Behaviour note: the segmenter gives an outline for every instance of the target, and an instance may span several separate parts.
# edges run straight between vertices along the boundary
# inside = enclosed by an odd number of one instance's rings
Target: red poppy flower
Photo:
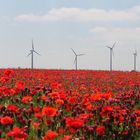
[[[16,137],[16,138],[13,139],[15,140],[25,140],[25,138],[20,138]]]
[[[1,124],[5,125],[9,124],[13,124],[13,118],[12,118],[8,116],[4,116],[6,117],[2,117],[0,120]]]
[[[102,99],[100,98],[102,98],[100,93],[95,93],[97,94],[91,94],[91,101],[97,101]]]
[[[96,129],[97,136],[98,135],[104,135],[105,133],[105,126],[98,126]]]
[[[53,82],[49,85],[54,89],[56,89],[60,87],[61,85],[57,82]]]
[[[136,119],[135,126],[140,127],[140,117],[137,117]]]
[[[3,84],[7,82],[7,80],[8,82],[10,78],[8,77],[1,77],[0,80],[0,82],[4,83]]]
[[[43,108],[42,111],[42,115],[49,117],[53,117],[56,116],[57,110],[58,109],[48,106],[47,106]]]
[[[42,113],[40,112],[36,113],[35,112],[34,116],[39,119],[43,118],[42,117]]]
[[[138,122],[140,122],[140,117],[137,117],[136,120]]]
[[[40,107],[35,107],[37,108],[33,108],[34,112],[37,113],[40,111]]]
[[[47,132],[44,138],[42,139],[45,140],[54,140],[54,138],[58,136],[58,133],[54,131],[51,130],[47,131]]]
[[[9,112],[18,113],[19,111],[19,110],[17,106],[10,104],[12,105],[8,105],[7,110],[11,111]]]
[[[104,116],[105,115],[107,115],[113,111],[113,107],[111,106],[106,106],[102,108],[102,112],[99,114]]]
[[[32,122],[32,125],[36,128],[38,128],[39,127],[41,123],[36,122]]]
[[[84,126],[84,121],[78,118],[72,118],[68,117],[67,119],[66,117],[66,126],[69,127],[76,129],[81,128]]]
[[[4,71],[4,73],[6,76],[10,76],[15,73],[14,72],[14,71],[10,69],[8,69]]]
[[[72,138],[73,137],[69,135],[65,135],[64,137],[59,140],[71,140]]]
[[[140,115],[140,110],[138,110],[134,109],[134,112],[138,115]]]
[[[80,114],[79,117],[80,119],[84,121],[84,122],[88,120],[89,116],[89,114],[85,114],[87,113],[83,114]]]
[[[57,105],[61,105],[64,104],[64,101],[60,99],[57,99],[56,102]]]
[[[66,100],[67,96],[68,95],[64,93],[60,93],[59,97],[60,95],[60,99],[65,100]]]
[[[22,102],[25,103],[29,103],[32,99],[32,97],[30,96],[25,96],[22,98]]]
[[[64,134],[65,130],[64,128],[59,128],[58,132],[62,134]]]
[[[122,132],[123,135],[127,135],[129,133],[128,130],[126,130]]]
[[[25,133],[25,129],[24,128],[14,127],[13,127],[12,131],[8,132],[7,135],[7,136],[17,138],[23,138],[21,139],[25,138],[24,139],[28,137],[29,136]]]
[[[47,97],[46,95],[42,95],[41,98],[43,101],[46,101]]]
[[[70,97],[68,101],[70,104],[74,104],[78,103],[77,98],[77,96],[74,96]]]
[[[23,90],[25,86],[25,83],[21,81],[17,81],[15,87],[16,89]]]
[[[51,96],[52,100],[53,99],[59,98],[59,92],[53,92],[48,94],[50,95],[48,96]]]

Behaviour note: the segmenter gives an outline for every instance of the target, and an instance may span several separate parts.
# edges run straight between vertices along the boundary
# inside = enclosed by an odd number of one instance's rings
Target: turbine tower
[[[32,50],[31,48],[30,53],[26,56],[30,56],[31,54],[31,69],[35,68],[34,67],[34,64],[33,66],[34,62],[34,53],[38,54],[39,56],[40,54],[34,50],[34,44],[32,39]]]
[[[78,64],[77,59],[78,61],[78,56],[86,55],[84,54],[77,54],[71,47],[71,49],[75,55],[75,61],[74,59],[75,67],[76,71],[78,68]]]
[[[134,71],[136,71],[137,58],[137,50],[135,50],[134,54],[133,52],[134,58]]]
[[[113,63],[112,59],[113,55],[113,50],[116,44],[116,42],[115,42],[112,47],[108,46],[105,46],[110,49],[110,71],[112,71],[112,65],[113,67],[112,61]]]

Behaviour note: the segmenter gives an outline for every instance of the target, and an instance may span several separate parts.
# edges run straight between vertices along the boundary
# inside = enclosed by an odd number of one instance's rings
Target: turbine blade
[[[77,55],[75,51],[71,48],[71,49],[75,55]]]
[[[32,51],[34,52],[39,55],[41,55],[39,53],[34,50]]]
[[[32,48],[34,51],[34,44],[32,39]]]
[[[111,47],[107,46],[106,47],[110,49],[111,49]]]
[[[27,55],[27,57],[32,54],[30,53]]]
[[[86,54],[79,54],[76,56],[81,56]]]
[[[76,58],[75,56],[74,63],[75,65],[76,62]]]
[[[115,47],[116,43],[117,42],[115,42],[112,47],[112,49]]]

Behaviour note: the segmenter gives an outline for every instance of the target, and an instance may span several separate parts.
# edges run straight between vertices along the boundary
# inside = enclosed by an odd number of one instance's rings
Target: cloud
[[[89,30],[90,35],[86,37],[86,43],[95,45],[95,43],[100,45],[104,43],[108,44],[109,43],[110,45],[114,43],[115,42],[121,43],[120,47],[125,48],[132,48],[136,45],[137,46],[139,46],[140,42],[139,39],[140,41],[140,27],[134,28],[122,28],[114,27],[110,28],[102,27],[94,27]]]
[[[134,6],[136,7],[133,7],[129,10],[132,12],[136,13],[140,15],[140,6]]]
[[[102,27],[96,27],[91,29],[90,28],[89,32],[96,33],[101,33],[109,31],[108,30],[108,28]]]
[[[140,20],[140,6],[136,6],[129,9],[121,10],[117,10],[111,9],[113,10],[95,9],[88,9],[72,8],[68,8],[64,7],[60,8],[54,8],[49,11],[48,12],[48,13],[44,15],[26,14],[20,15],[15,18],[18,21],[38,22],[58,21],[62,21],[60,20],[67,21],[78,21],[82,22],[99,21],[122,21],[129,20],[127,21],[136,20]]]
[[[140,27],[136,28],[115,28],[117,27],[111,28],[100,27],[97,27],[90,29],[89,32],[101,34],[107,34],[105,33],[113,34],[111,33],[118,34],[121,36],[123,36],[125,34],[128,36],[134,36],[132,35],[137,36],[139,34],[140,36]]]

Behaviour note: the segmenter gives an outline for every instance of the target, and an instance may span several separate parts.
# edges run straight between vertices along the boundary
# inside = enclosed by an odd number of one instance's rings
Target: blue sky
[[[138,70],[140,70],[140,0],[68,0],[26,0],[22,1],[16,0],[0,0],[0,49],[1,47],[0,56],[0,67],[16,67],[30,68],[30,57],[26,57],[31,48],[31,40],[34,40],[35,49],[42,55],[40,56],[35,55],[35,61],[34,66],[37,68],[53,68],[70,69],[74,68],[74,55],[70,48],[72,48],[78,53],[85,53],[86,55],[78,58],[78,65],[79,69],[109,69],[109,50],[104,46],[111,45],[115,42],[117,42],[114,49],[113,66],[115,70],[133,70],[133,53],[136,48],[138,52],[137,63]]]

